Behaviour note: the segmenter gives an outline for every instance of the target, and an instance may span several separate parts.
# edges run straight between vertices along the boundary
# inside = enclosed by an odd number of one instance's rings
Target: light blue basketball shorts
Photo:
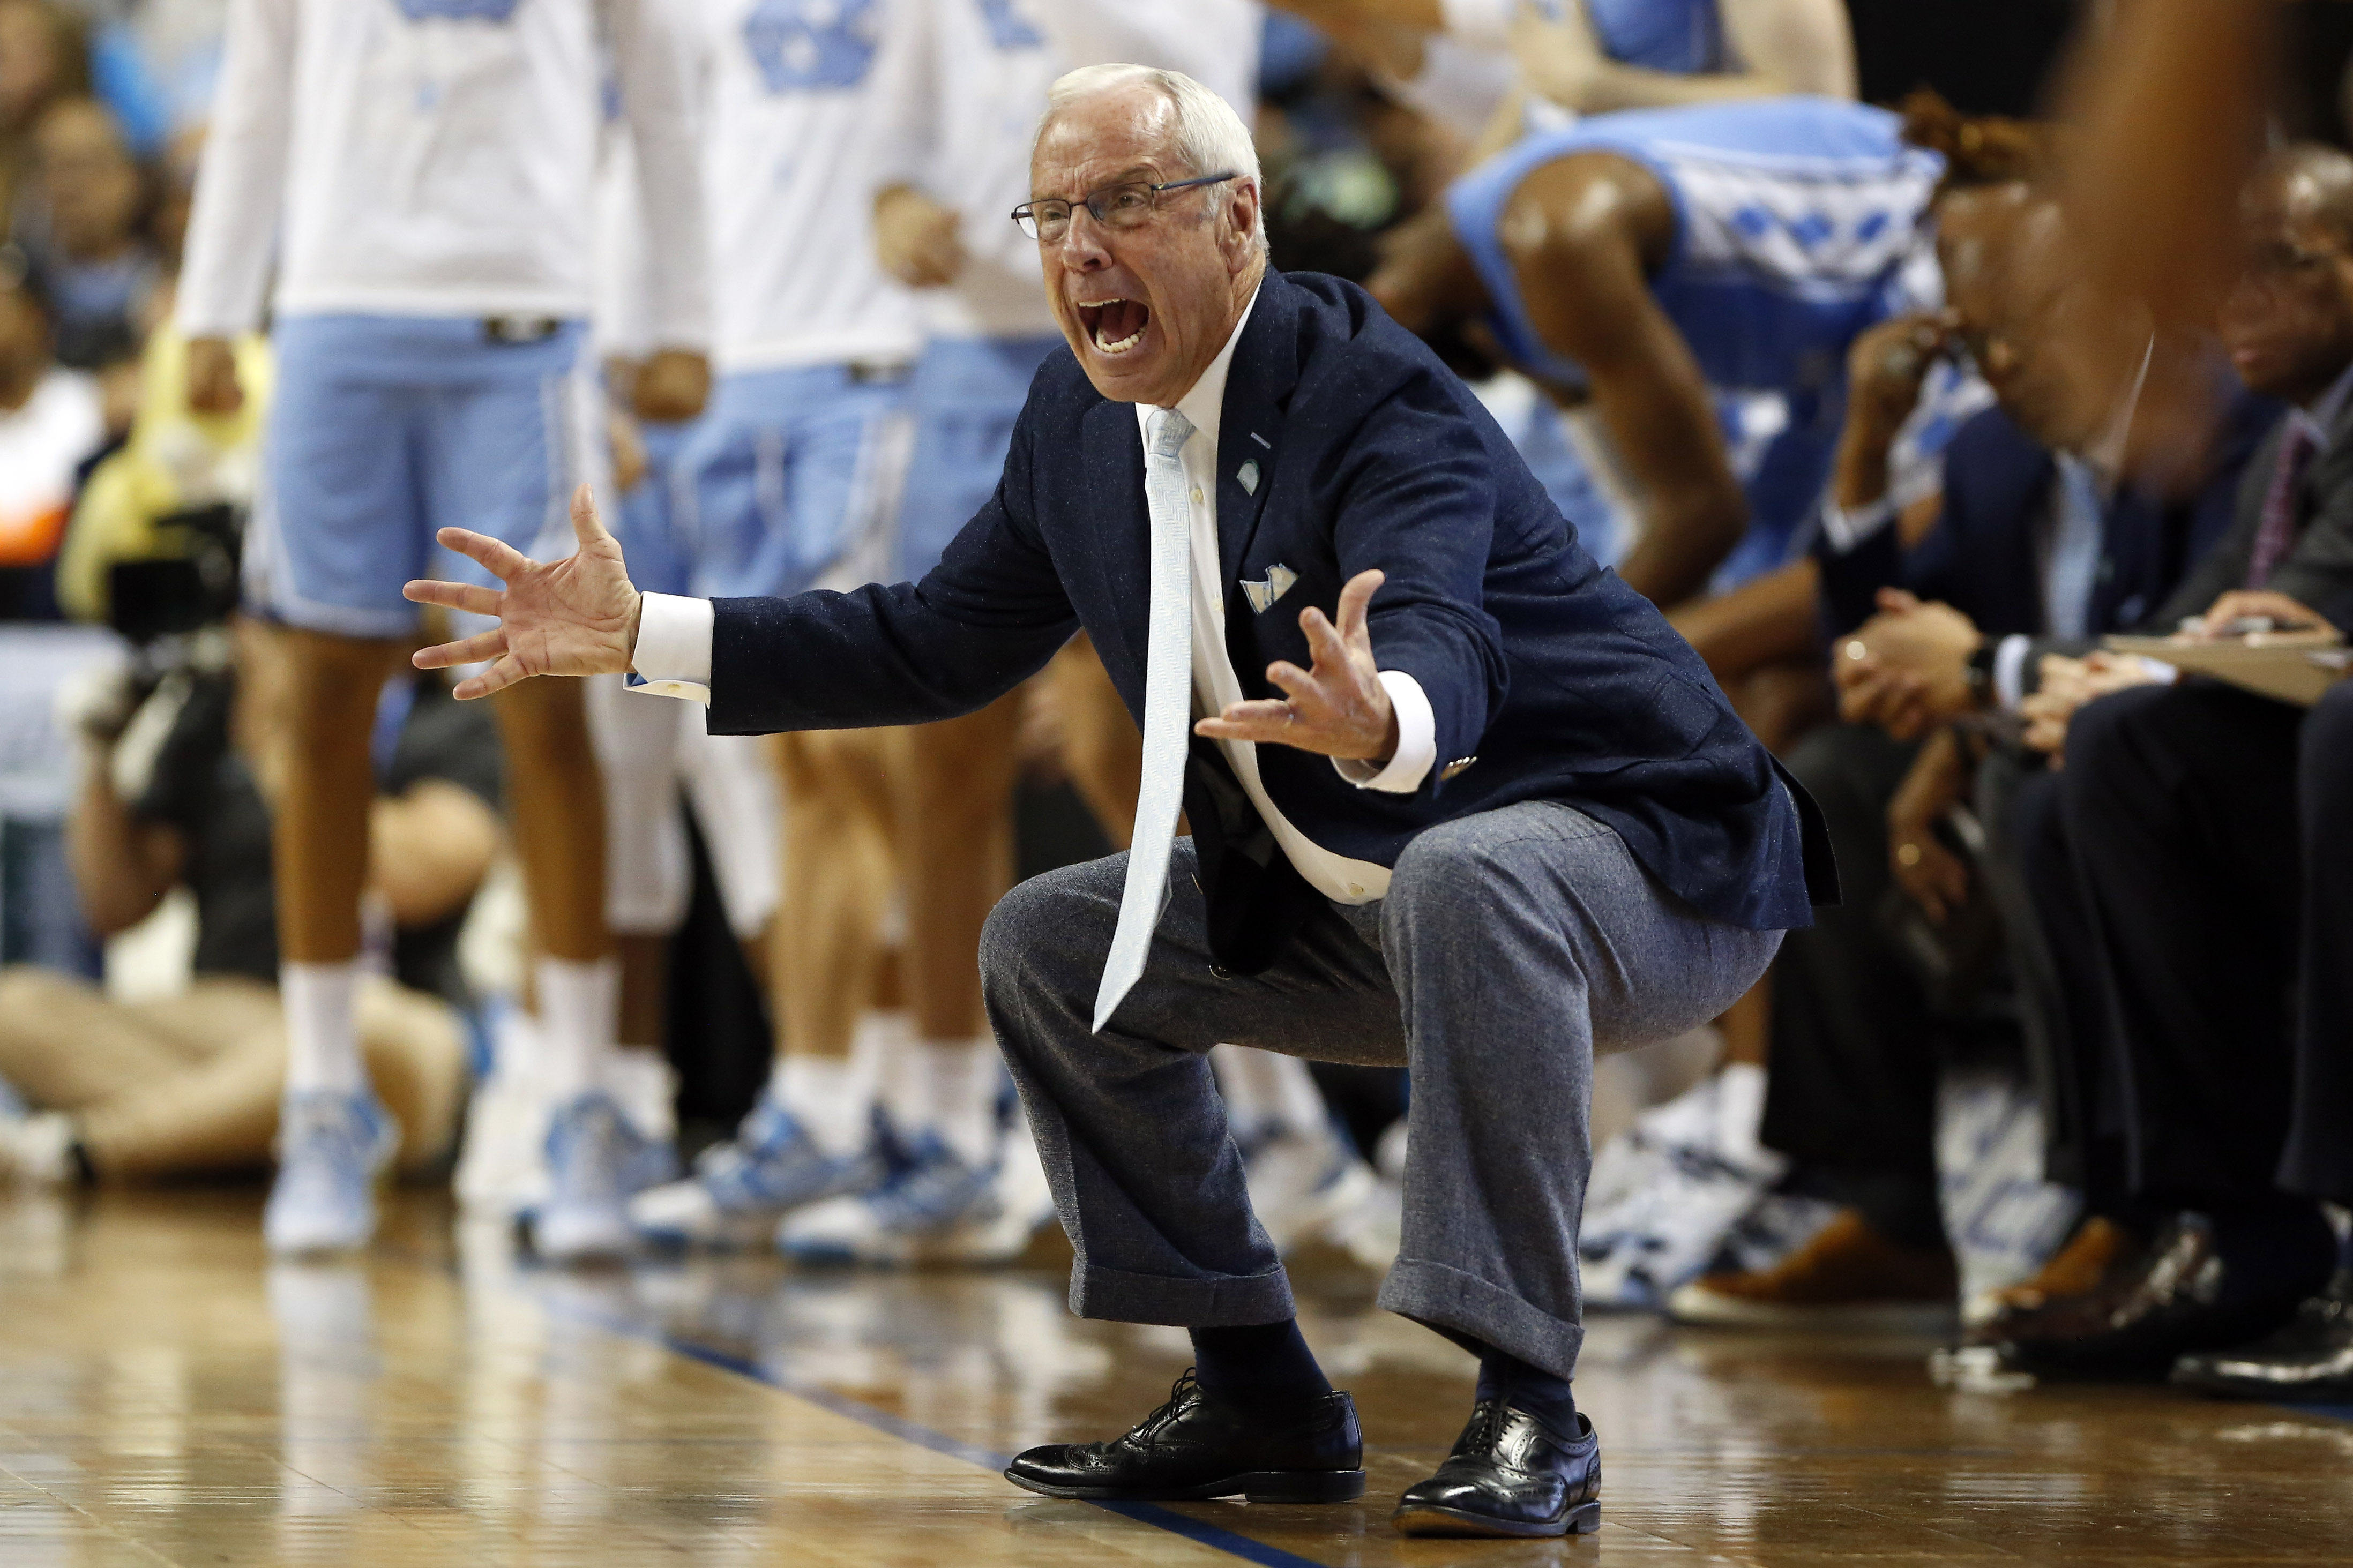
[[[281,317],[275,327],[276,391],[267,424],[262,478],[243,563],[247,604],[264,616],[307,629],[367,638],[402,637],[413,631],[418,609],[400,595],[406,582],[422,576],[496,585],[489,573],[435,542],[436,531],[452,525],[491,535],[543,561],[570,554],[569,491],[583,473],[589,391],[576,372],[586,333],[582,322],[560,322],[539,337],[499,339],[480,319],[332,314]]]
[[[905,375],[839,363],[733,374],[719,380],[710,410],[677,458],[671,494],[680,530],[693,562],[691,592],[712,597],[788,595],[814,586],[853,587],[886,575],[906,464]]]
[[[682,595],[692,593],[694,573],[691,540],[686,536],[678,494],[682,479],[681,458],[702,431],[702,420],[676,423],[644,423],[638,427],[647,464],[645,475],[634,487],[620,495],[607,524],[622,547],[631,583],[641,591]]]
[[[1013,431],[1039,364],[1064,341],[1055,334],[1017,338],[935,340],[928,344],[910,380],[909,401],[913,426],[913,456],[902,504],[892,581],[915,581],[938,563],[948,543],[990,498],[1000,481]]]

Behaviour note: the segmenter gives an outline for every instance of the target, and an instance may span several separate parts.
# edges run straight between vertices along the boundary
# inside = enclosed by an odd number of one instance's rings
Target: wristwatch
[[[1997,639],[1987,637],[1971,652],[1966,664],[1965,681],[1973,703],[1981,708],[1992,705],[1995,700],[1994,677],[1999,645]]]

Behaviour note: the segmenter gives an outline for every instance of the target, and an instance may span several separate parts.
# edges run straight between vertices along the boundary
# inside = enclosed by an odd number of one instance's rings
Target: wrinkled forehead
[[[2249,244],[2314,242],[2327,237],[2330,229],[2324,212],[2328,199],[2320,182],[2302,171],[2284,170],[2254,179],[2241,201],[2241,237]]]
[[[1095,94],[1063,108],[1046,127],[1034,150],[1031,174],[1032,197],[1074,198],[1104,184],[1134,178],[1155,183],[1183,176],[1183,156],[1176,145],[1174,105],[1157,89],[1140,84]]]

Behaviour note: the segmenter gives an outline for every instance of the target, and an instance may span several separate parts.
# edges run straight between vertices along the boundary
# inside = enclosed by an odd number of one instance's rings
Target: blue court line
[[[623,1337],[654,1343],[681,1357],[766,1385],[866,1426],[936,1453],[1000,1474],[1010,1458],[810,1383],[784,1376],[760,1363],[714,1349],[630,1320],[553,1304],[534,1294],[542,1310]],[[1089,1501],[1089,1505],[1172,1533],[1265,1568],[1324,1568],[1324,1564],[1153,1503]]]

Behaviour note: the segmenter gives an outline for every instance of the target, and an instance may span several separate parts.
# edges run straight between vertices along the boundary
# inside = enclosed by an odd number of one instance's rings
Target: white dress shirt
[[[1216,494],[1222,404],[1232,354],[1255,301],[1255,296],[1219,353],[1176,407],[1196,428],[1178,456],[1189,486],[1193,619],[1193,682],[1196,713],[1215,713],[1246,697],[1225,645],[1225,596],[1219,556]],[[709,601],[645,594],[633,667],[645,681],[637,690],[707,701],[713,616]],[[1219,742],[1245,792],[1297,870],[1318,891],[1339,903],[1360,904],[1385,897],[1391,874],[1386,867],[1337,855],[1309,839],[1273,804],[1260,777],[1254,742]],[[1358,787],[1404,794],[1418,790],[1436,759],[1434,712],[1419,681],[1402,671],[1382,671],[1379,677],[1398,715],[1399,745],[1386,765],[1334,759],[1341,775]],[[1154,405],[1136,405],[1140,442]]]

